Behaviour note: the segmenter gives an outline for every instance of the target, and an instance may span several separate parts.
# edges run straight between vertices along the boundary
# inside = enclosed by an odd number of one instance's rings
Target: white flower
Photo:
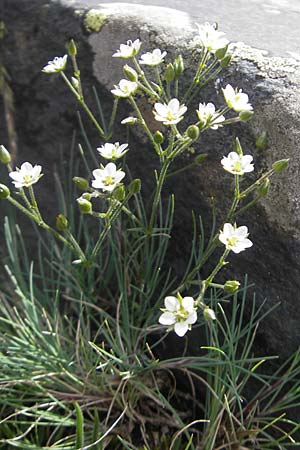
[[[119,85],[114,85],[115,89],[111,90],[112,94],[118,97],[126,98],[134,94],[137,89],[138,85],[136,82],[133,82],[126,79],[122,79],[121,81],[120,79]]]
[[[187,107],[184,105],[180,105],[179,100],[173,97],[168,104],[155,103],[153,112],[157,121],[161,121],[165,125],[169,125],[176,124],[182,120],[184,114],[187,110]]]
[[[128,150],[125,149],[128,147],[128,144],[124,144],[120,145],[118,141],[114,144],[110,143],[107,143],[97,149],[97,150],[101,155],[103,158],[108,159],[115,160],[120,158],[126,154]]]
[[[225,48],[229,42],[226,38],[223,37],[226,33],[217,31],[214,26],[207,22],[201,25],[195,24],[198,26],[199,36],[198,38],[200,39],[201,45],[211,52],[215,52],[216,50]]]
[[[48,61],[48,63],[42,70],[43,72],[48,73],[55,73],[63,71],[65,69],[67,61],[67,54],[66,54],[62,57],[55,57],[52,61]]]
[[[165,305],[165,309],[162,309],[163,313],[159,318],[159,322],[163,325],[173,326],[172,327],[177,335],[181,337],[189,330],[191,329],[191,325],[197,321],[197,313],[195,309],[194,303],[194,299],[191,297],[178,298],[171,296],[167,296],[164,301]]]
[[[159,48],[155,49],[151,52],[148,52],[142,55],[141,54],[141,58],[138,62],[142,65],[156,66],[162,63],[167,53],[166,51],[162,52],[161,51]]]
[[[254,158],[250,155],[241,155],[236,152],[230,152],[227,157],[223,157],[221,161],[221,163],[224,169],[229,172],[233,174],[239,175],[243,175],[244,173],[251,172],[254,170],[254,166],[252,162]]]
[[[139,51],[141,46],[141,43],[139,39],[137,39],[134,41],[128,40],[126,44],[122,44],[121,43],[120,48],[117,52],[112,55],[114,57],[127,58],[131,58],[135,56]]]
[[[247,94],[242,92],[242,90],[235,89],[229,84],[228,83],[225,89],[222,89],[224,97],[228,107],[232,109],[237,112],[247,111],[251,111],[253,110],[252,106],[249,102],[249,99]]]
[[[122,170],[117,170],[116,165],[111,162],[106,165],[105,167],[98,169],[93,170],[93,175],[96,180],[92,180],[92,186],[95,188],[110,192],[114,190],[118,183],[124,178],[125,174]]]
[[[41,173],[42,167],[39,165],[35,165],[33,168],[32,164],[28,162],[24,162],[19,170],[13,171],[9,173],[9,176],[13,179],[12,183],[14,184],[16,188],[28,187],[35,183],[39,180],[42,175]]]
[[[237,227],[229,223],[225,223],[222,231],[220,232],[219,239],[226,247],[227,250],[230,250],[237,254],[252,246],[253,244],[248,238],[248,230],[247,226],[243,226]]]
[[[199,103],[199,107],[197,111],[197,114],[199,119],[204,125],[208,125],[211,129],[216,130],[219,126],[223,126],[221,124],[225,119],[225,117],[215,112],[215,106],[213,103],[209,103],[205,104],[206,103]]]

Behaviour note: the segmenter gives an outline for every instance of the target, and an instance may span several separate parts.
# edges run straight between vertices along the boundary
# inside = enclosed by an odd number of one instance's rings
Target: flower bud
[[[214,311],[210,308],[206,306],[205,305],[203,312],[204,319],[209,322],[213,320],[216,320],[216,316]]]
[[[74,40],[72,39],[71,39],[68,46],[68,52],[69,56],[76,56],[77,52],[77,48]]]
[[[219,60],[223,60],[223,58],[224,58],[226,54],[228,49],[228,45],[227,44],[224,48],[220,48],[216,50],[214,54],[215,54],[215,57]]]
[[[177,78],[182,74],[184,70],[184,66],[183,59],[181,55],[179,55],[174,61],[174,67],[175,77]]]
[[[236,137],[234,143],[234,151],[240,155],[243,155],[243,150],[238,137]]]
[[[163,135],[160,131],[156,131],[153,136],[154,141],[158,144],[162,144],[164,140],[164,136]]]
[[[208,155],[209,154],[203,153],[205,154],[201,154],[197,156],[196,157],[194,161],[195,163],[200,165],[201,164],[204,162]]]
[[[92,195],[88,192],[86,192],[82,194],[81,197],[86,200],[90,201],[92,197]]]
[[[266,178],[262,184],[257,188],[257,192],[260,197],[264,197],[268,195],[270,187],[270,182],[269,178]]]
[[[124,200],[125,196],[125,189],[123,185],[116,187],[113,192],[112,195],[115,200],[120,201],[120,202]]]
[[[121,121],[121,124],[126,125],[133,125],[139,120],[135,117],[130,116],[128,117],[127,117]]]
[[[251,119],[254,113],[253,111],[243,111],[239,113],[239,117],[242,122],[246,122]]]
[[[92,211],[92,203],[88,200],[84,199],[83,197],[79,197],[77,200],[77,201],[79,208],[80,212],[84,214],[90,214]]]
[[[289,159],[281,159],[283,160],[279,160],[273,163],[272,167],[274,171],[274,172],[279,173],[285,170],[288,165],[289,161]]]
[[[268,144],[268,139],[267,132],[265,131],[263,131],[257,138],[255,142],[255,147],[259,150],[265,150]]]
[[[223,70],[225,68],[230,64],[232,56],[229,54],[227,55],[220,61],[220,65]]]
[[[4,184],[0,184],[0,199],[5,199],[9,197],[10,196],[10,192],[9,188],[5,185]]]
[[[79,82],[78,79],[72,76],[71,79],[72,84],[75,89],[78,90],[79,86]]]
[[[74,176],[73,181],[77,188],[78,188],[83,191],[87,190],[89,186],[89,184],[87,180],[81,177],[75,177]]]
[[[195,125],[190,125],[187,129],[186,131],[187,135],[190,139],[196,140],[199,136],[199,128]]]
[[[141,180],[139,179],[133,179],[130,184],[128,189],[130,194],[134,195],[135,194],[139,193],[141,189]]]
[[[66,216],[62,214],[58,214],[56,218],[56,228],[60,231],[65,231],[68,227],[68,220]]]
[[[0,145],[0,162],[4,164],[8,164],[11,160],[11,156],[7,149],[6,149],[4,145]]]
[[[126,63],[123,68],[123,72],[126,77],[129,81],[136,82],[138,79],[138,75],[136,71],[128,65]]]
[[[235,280],[229,280],[225,282],[224,289],[225,293],[232,294],[236,292],[239,288],[240,284],[241,283]]]
[[[172,63],[169,63],[166,67],[166,69],[164,75],[164,79],[169,82],[174,80],[175,76],[175,72],[174,67]]]

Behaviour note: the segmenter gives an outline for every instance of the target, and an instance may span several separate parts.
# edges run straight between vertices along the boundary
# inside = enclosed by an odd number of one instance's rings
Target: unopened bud
[[[206,306],[205,308],[204,306],[203,315],[205,320],[208,321],[216,320],[216,316],[214,311],[210,308]]]
[[[73,77],[71,77],[71,81],[73,86],[77,91],[79,87],[79,82],[77,78]]]
[[[251,119],[254,113],[253,111],[243,111],[239,113],[239,117],[242,122],[246,122]]]
[[[0,184],[0,199],[5,199],[9,197],[10,196],[10,192],[9,188],[5,185],[4,184]]]
[[[83,191],[87,190],[89,186],[89,184],[87,180],[81,177],[75,177],[74,176],[73,181],[77,188],[78,188]]]
[[[164,75],[164,79],[169,82],[174,80],[175,76],[175,72],[174,67],[172,63],[169,63],[166,67],[166,69]]]
[[[187,128],[186,132],[189,138],[195,140],[199,137],[199,132],[200,134],[199,128],[195,125],[191,125]]]
[[[228,45],[227,45],[223,48],[217,49],[214,54],[215,54],[215,56],[218,60],[222,60],[225,56],[227,52],[228,48]]]
[[[267,147],[268,143],[268,139],[267,132],[265,131],[263,131],[257,138],[255,142],[255,147],[259,150],[263,150]]]
[[[234,151],[240,155],[243,155],[243,150],[238,137],[236,137],[234,143]]]
[[[220,65],[223,70],[225,68],[230,64],[232,56],[229,54],[227,55],[220,61]]]
[[[196,157],[194,161],[195,163],[200,165],[201,164],[204,162],[208,155],[209,154],[203,153],[205,154],[201,154],[197,156]]]
[[[91,193],[87,192],[86,192],[82,194],[81,197],[86,200],[90,201],[92,197]]]
[[[241,283],[235,280],[229,280],[225,282],[224,289],[225,293],[231,294],[236,292],[239,288],[240,284]]]
[[[126,125],[133,125],[139,120],[135,117],[130,116],[128,117],[127,117],[121,121],[121,124]]]
[[[156,131],[153,136],[154,141],[158,144],[162,144],[164,140],[164,136],[163,135],[160,131]]]
[[[72,39],[71,39],[68,46],[68,54],[71,56],[76,56],[77,52],[77,48],[74,40]]]
[[[115,188],[112,195],[115,200],[120,201],[120,202],[124,200],[125,196],[125,189],[123,185],[122,185]]]
[[[289,161],[289,159],[281,159],[283,160],[279,160],[273,163],[272,167],[274,171],[274,172],[279,173],[285,170],[288,165]]]
[[[5,147],[4,145],[0,145],[0,162],[4,164],[8,164],[11,160],[11,156],[9,152]]]
[[[66,216],[62,214],[58,214],[56,218],[56,228],[60,231],[65,231],[68,227],[68,220]]]
[[[77,200],[77,201],[79,208],[80,212],[84,214],[88,214],[92,212],[92,203],[88,200],[84,199],[83,197],[79,197]]]
[[[183,59],[181,55],[179,55],[174,61],[174,69],[175,77],[177,78],[182,74],[184,70],[184,66]]]
[[[128,65],[126,63],[123,68],[123,72],[126,77],[129,81],[136,82],[138,79],[138,75],[136,71]]]
[[[269,178],[266,178],[262,184],[258,187],[257,192],[260,197],[264,197],[268,195],[270,187],[270,182]]]
[[[133,179],[130,184],[128,189],[130,194],[134,195],[135,194],[139,193],[141,189],[141,180],[139,179]]]

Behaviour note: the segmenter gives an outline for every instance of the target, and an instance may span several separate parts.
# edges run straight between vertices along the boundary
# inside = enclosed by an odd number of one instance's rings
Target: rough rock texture
[[[299,87],[300,62],[292,59],[269,58],[262,52],[238,43],[234,47],[233,64],[222,75],[217,84],[218,90],[228,82],[248,92],[256,113],[252,122],[224,128],[221,132],[208,131],[195,149],[210,153],[206,164],[181,176],[169,188],[176,191],[177,215],[174,235],[178,236],[173,247],[173,262],[179,273],[184,269],[186,253],[190,240],[190,212],[192,207],[206,219],[211,220],[206,198],[216,198],[220,219],[228,200],[227,191],[232,188],[232,177],[220,169],[220,157],[230,151],[234,137],[239,136],[244,148],[255,156],[257,170],[262,171],[277,159],[291,158],[290,167],[284,174],[274,177],[270,195],[243,218],[242,222],[249,226],[254,247],[243,254],[230,256],[232,263],[225,274],[230,278],[242,279],[245,272],[255,284],[259,302],[266,296],[270,307],[279,301],[282,305],[263,323],[260,333],[260,342],[265,351],[279,353],[285,357],[300,344],[300,277],[300,189],[299,185],[300,101]],[[103,4],[90,0],[2,0],[0,13],[7,29],[4,47],[3,63],[9,73],[15,111],[14,115],[18,142],[17,162],[25,160],[43,163],[45,175],[39,190],[40,199],[48,204],[49,216],[55,204],[52,179],[53,166],[60,164],[60,153],[64,164],[68,168],[70,144],[77,121],[74,112],[75,102],[58,76],[48,76],[39,72],[49,59],[65,53],[64,45],[72,36],[78,44],[80,67],[88,99],[93,105],[92,86],[95,85],[103,100],[105,113],[111,109],[110,89],[120,79],[122,62],[110,56],[121,44],[129,39],[141,38],[145,50],[156,47],[167,48],[173,55],[183,52],[187,66],[193,66],[195,54],[191,42],[195,31],[193,22],[189,16],[167,8],[122,4]],[[153,158],[149,157],[143,136],[138,131],[131,136],[138,151],[130,160],[133,173],[143,172],[147,176],[155,165]],[[268,131],[269,147],[264,152],[254,149],[255,138],[263,131]],[[215,100],[219,105],[223,99],[214,93],[214,87],[210,86],[197,101]],[[1,142],[9,147],[5,123],[0,121]],[[93,145],[99,145],[99,140],[94,130],[87,124],[87,129]],[[125,127],[118,129],[115,140],[125,140],[126,131]],[[125,101],[121,106],[119,115],[122,119],[128,114]],[[151,109],[145,101],[144,109],[152,116]],[[76,135],[75,142],[82,141],[82,136]]]

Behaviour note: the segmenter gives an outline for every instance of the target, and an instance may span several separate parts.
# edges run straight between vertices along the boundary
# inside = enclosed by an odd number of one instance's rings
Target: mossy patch
[[[107,20],[107,16],[100,12],[100,11],[96,9],[92,9],[87,12],[87,13],[84,19],[84,26],[86,30],[87,31],[91,33],[94,32],[99,32],[106,21]]]

